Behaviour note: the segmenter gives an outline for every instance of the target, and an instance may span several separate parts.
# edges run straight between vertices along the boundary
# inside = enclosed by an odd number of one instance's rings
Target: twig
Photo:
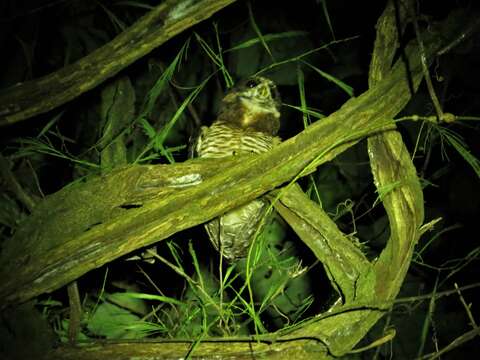
[[[82,315],[82,304],[81,306],[80,298],[77,281],[73,281],[72,283],[68,284],[67,288],[68,292],[70,313],[70,318],[68,330],[68,337],[69,343],[73,345],[76,342],[80,328],[80,324]]]
[[[4,179],[6,183],[8,188],[15,194],[17,198],[28,210],[31,213],[35,206],[35,202],[33,198],[25,191],[16,178],[10,169],[10,165],[8,160],[4,156],[0,154],[0,176]]]
[[[440,104],[437,96],[435,92],[428,68],[427,57],[425,50],[416,15],[414,12],[413,7],[409,7],[416,36],[419,47],[420,57],[423,72],[427,86],[427,88],[433,103],[439,120],[443,122],[444,114],[442,108]]]
[[[478,327],[474,329],[467,332],[453,340],[453,341],[441,350],[435,353],[427,354],[417,358],[417,360],[427,359],[429,360],[433,360],[438,358],[444,354],[454,349],[471,340],[476,336],[480,334],[480,329]]]
[[[461,302],[465,309],[470,320],[471,324],[474,329],[478,327],[472,313],[471,314],[470,306],[466,303],[460,290],[456,282],[454,285],[457,292],[459,296]]]
[[[440,56],[448,52],[462,42],[472,35],[477,29],[480,25],[480,17],[477,16],[476,20],[468,26],[466,30],[459,35],[456,39],[446,46],[437,52],[437,56]]]

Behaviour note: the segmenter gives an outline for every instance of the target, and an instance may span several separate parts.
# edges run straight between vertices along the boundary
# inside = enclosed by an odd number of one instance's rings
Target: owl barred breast
[[[218,117],[210,127],[202,127],[201,132],[196,141],[194,148],[195,156],[203,158],[219,158],[249,153],[263,153],[269,150],[281,140],[276,136],[280,123],[280,98],[275,85],[271,80],[257,76],[246,79],[230,90],[222,100]],[[216,249],[230,262],[246,256],[250,245],[260,224],[267,207],[267,201],[260,198],[229,211],[205,224],[206,229],[210,240]]]

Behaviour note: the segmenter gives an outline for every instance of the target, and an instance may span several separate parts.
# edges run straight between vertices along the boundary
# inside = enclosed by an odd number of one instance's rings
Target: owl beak
[[[258,93],[262,99],[263,98],[266,99],[271,97],[269,86],[266,84],[262,84],[260,88],[258,89]]]
[[[265,101],[269,102],[273,99],[272,94],[273,96],[272,91],[269,85],[267,84],[262,84],[261,86],[257,87],[257,99],[258,99],[263,102]]]

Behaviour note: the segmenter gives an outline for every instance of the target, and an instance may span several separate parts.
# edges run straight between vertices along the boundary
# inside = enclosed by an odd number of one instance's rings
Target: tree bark
[[[0,261],[2,283],[0,293],[3,307],[61,287],[91,270],[143,246],[148,246],[177,232],[204,222],[287,183],[295,181],[369,135],[369,154],[375,182],[390,221],[391,237],[376,263],[367,264],[361,255],[340,245],[334,252],[348,251],[356,260],[352,273],[359,273],[347,302],[333,307],[330,312],[317,316],[296,329],[260,336],[253,342],[249,339],[208,340],[195,346],[195,355],[204,357],[245,358],[258,357],[281,358],[285,357],[327,359],[348,353],[390,306],[398,292],[410,262],[413,248],[426,227],[423,223],[423,200],[417,176],[409,155],[391,120],[407,103],[423,77],[417,45],[413,42],[405,48],[405,55],[391,69],[388,65],[397,42],[393,1],[389,3],[377,26],[377,39],[371,67],[370,89],[358,97],[349,100],[335,113],[310,126],[302,132],[265,154],[234,159],[196,160],[181,164],[150,166],[132,166],[116,170],[81,184],[70,186],[47,198],[34,212],[7,245]],[[190,342],[156,343],[146,341],[137,343],[99,344],[78,348],[62,347],[52,351],[49,358],[74,359],[112,358],[119,353],[125,358],[152,355],[161,358],[186,356],[194,346]],[[315,220],[289,200],[289,186],[276,197],[292,219],[302,219],[322,235],[325,241],[331,240],[327,233],[335,230],[322,224],[315,224]],[[448,34],[432,27],[424,37],[426,51],[431,62],[436,51],[447,43]],[[339,270],[332,269],[332,273],[349,270],[338,263]],[[353,287],[348,281],[343,281],[346,290]],[[321,242],[312,241],[310,248]],[[451,18],[444,23],[456,23]],[[318,208],[309,208],[313,211],[323,211]]]
[[[110,42],[74,63],[44,77],[23,83],[4,90],[0,94],[0,126],[16,123],[46,112],[66,103],[97,86],[123,69],[186,29],[208,18],[224,7],[237,0],[229,0],[166,0],[144,16]]]
[[[5,250],[0,263],[8,263],[0,290],[0,295],[4,303],[27,300],[41,293],[51,291],[106,263],[141,247],[150,245],[177,232],[204,222],[228,210],[253,199],[328,161],[366,136],[393,128],[391,120],[405,105],[411,97],[409,76],[416,87],[420,81],[422,73],[414,44],[407,49],[412,72],[408,73],[400,60],[385,79],[360,96],[349,100],[337,112],[311,126],[266,154],[246,157],[244,161],[232,160],[195,160],[184,164],[153,166],[134,166],[115,171],[83,184],[69,187],[51,196],[37,207],[30,219],[20,228]],[[428,48],[432,50],[440,46],[440,41],[433,39]],[[199,184],[186,187],[185,181]]]

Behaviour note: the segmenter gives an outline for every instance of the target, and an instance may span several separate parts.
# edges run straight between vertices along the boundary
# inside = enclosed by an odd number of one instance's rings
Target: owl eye
[[[249,88],[253,88],[257,86],[259,84],[258,81],[254,80],[255,79],[251,79],[246,82],[245,86]]]

